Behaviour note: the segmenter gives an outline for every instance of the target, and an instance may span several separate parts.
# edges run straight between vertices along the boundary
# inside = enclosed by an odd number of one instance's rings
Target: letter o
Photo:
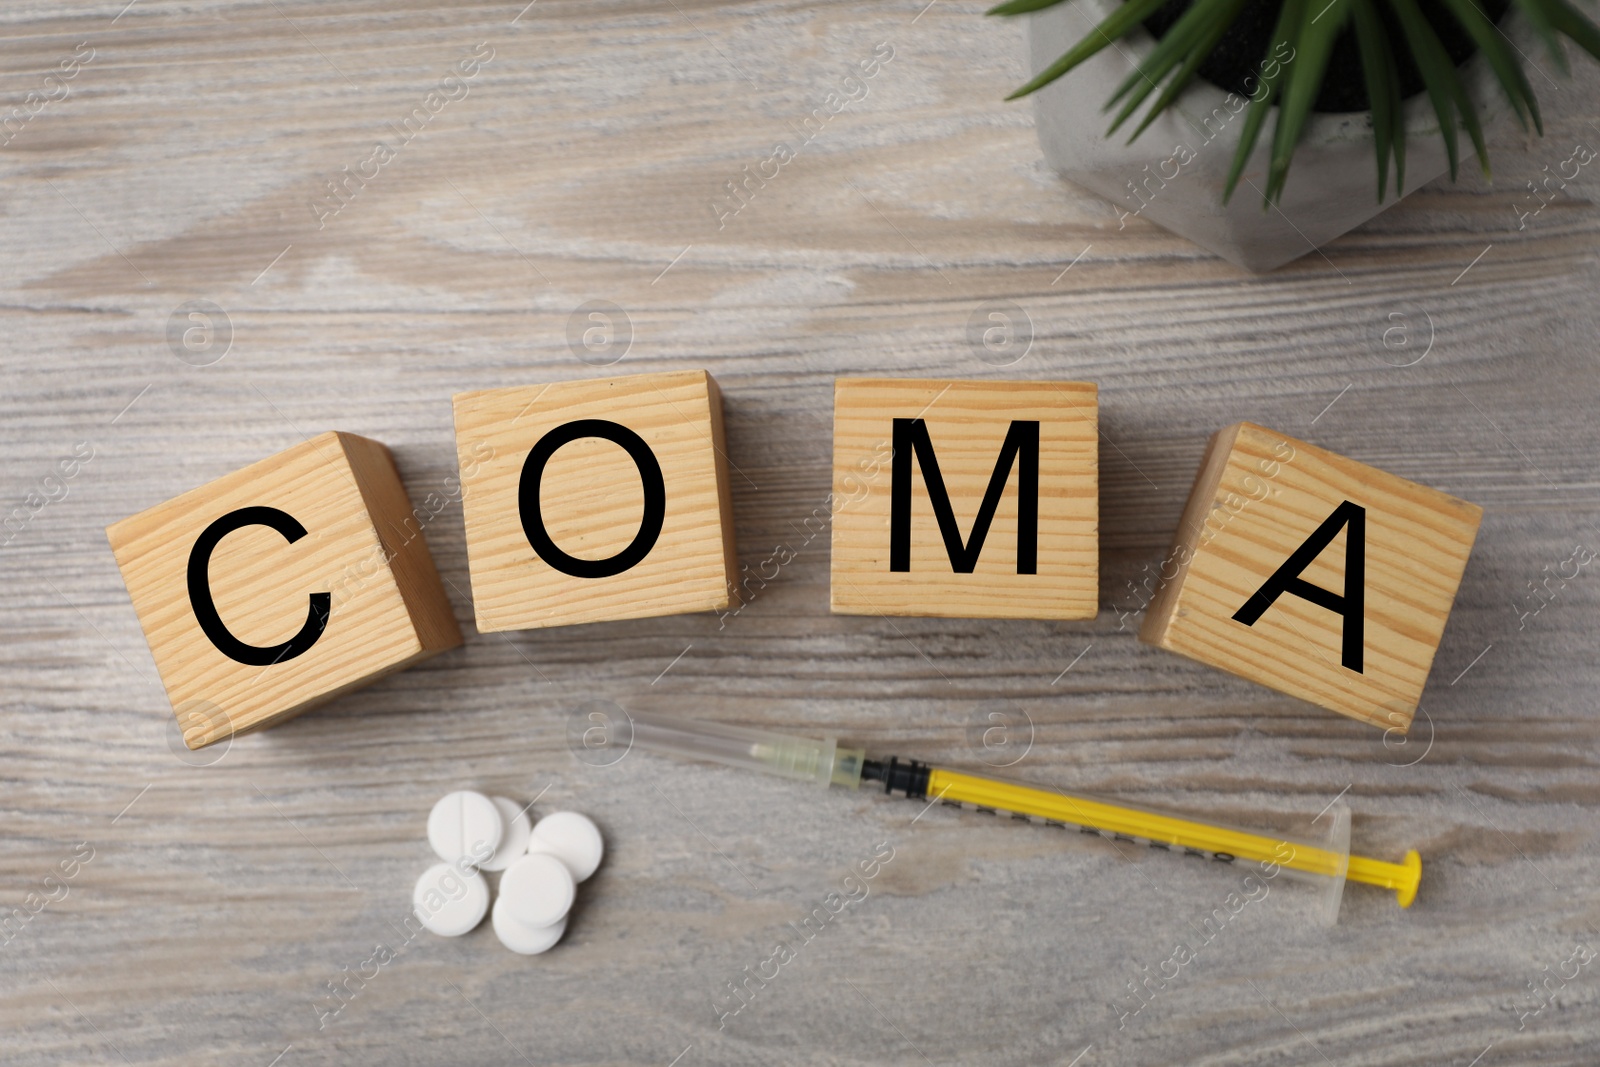
[[[221,619],[210,591],[208,572],[211,556],[223,538],[236,530],[253,525],[266,526],[281,534],[290,545],[307,535],[307,530],[294,517],[279,509],[265,506],[251,506],[232,511],[211,523],[195,542],[188,560],[187,583],[192,610],[204,634],[228,658],[247,665],[264,667],[294,659],[311,648],[326,629],[331,609],[331,592],[310,593],[307,617],[301,629],[288,641],[278,645],[265,647],[246,644],[233,636]]]
[[[519,513],[525,536],[536,554],[552,568],[574,577],[603,578],[622,573],[640,562],[653,548],[661,532],[665,515],[665,485],[661,467],[650,447],[639,435],[626,427],[608,420],[584,419],[560,425],[543,436],[529,453],[522,470],[518,490]],[[626,451],[638,469],[644,492],[644,507],[639,529],[631,543],[611,558],[596,560],[581,559],[567,553],[554,544],[544,525],[541,508],[541,480],[548,461],[560,447],[576,440],[592,437],[610,441]]]

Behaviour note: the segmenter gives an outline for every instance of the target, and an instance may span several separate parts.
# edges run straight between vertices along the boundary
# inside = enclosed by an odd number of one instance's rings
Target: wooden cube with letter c
[[[188,747],[199,748],[238,733],[266,727],[462,642],[461,634],[391,454],[383,444],[350,433],[328,432],[107,527],[107,535]]]
[[[1093,384],[1065,381],[970,381],[844,378],[835,382],[832,520],[831,608],[841,614],[1033,619],[1090,619],[1098,608],[1098,440],[1097,389]]]
[[[720,391],[708,372],[687,370],[462,393],[453,398],[471,583],[477,627],[482,633],[723,609],[729,606],[736,560]]]
[[[1407,730],[1413,718],[1481,519],[1481,507],[1250,423],[1239,423],[1214,435],[1199,471],[1158,590],[1147,611],[1140,639],[1384,729]]]

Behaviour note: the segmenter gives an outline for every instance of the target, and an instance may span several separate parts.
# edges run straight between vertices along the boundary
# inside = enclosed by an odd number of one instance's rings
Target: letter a
[[[1343,616],[1341,663],[1342,667],[1363,674],[1365,557],[1365,508],[1345,500],[1336,509],[1247,601],[1231,618],[1251,627],[1284,592],[1295,595]],[[1298,577],[1347,526],[1348,530],[1345,561],[1345,587],[1342,596],[1312,584]]]

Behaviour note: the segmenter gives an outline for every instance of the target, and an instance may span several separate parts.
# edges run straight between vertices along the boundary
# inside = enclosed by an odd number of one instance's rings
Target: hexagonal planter
[[[1034,95],[1038,134],[1046,160],[1064,177],[1110,200],[1122,225],[1141,216],[1251,271],[1268,271],[1314,250],[1398,202],[1393,193],[1381,206],[1377,199],[1375,151],[1368,112],[1312,115],[1296,154],[1280,204],[1263,211],[1260,190],[1264,188],[1274,119],[1269,118],[1232,199],[1224,206],[1221,196],[1243,124],[1246,100],[1199,78],[1130,145],[1122,132],[1107,138],[1109,118],[1102,108],[1131,68],[1155,43],[1144,33],[1105,49]],[[1117,7],[1120,0],[1070,0],[1030,16],[1027,31],[1031,73],[1042,71]],[[1448,171],[1448,163],[1437,120],[1425,92],[1406,101],[1406,194]],[[1475,56],[1462,66],[1463,82],[1486,128],[1509,110],[1480,56]],[[1472,158],[1471,142],[1461,133],[1463,169]]]

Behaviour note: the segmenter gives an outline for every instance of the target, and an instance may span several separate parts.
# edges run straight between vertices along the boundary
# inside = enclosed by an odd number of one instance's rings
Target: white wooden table
[[[1497,185],[1437,183],[1328,248],[1268,277],[1249,277],[1059,181],[1041,165],[1028,108],[999,99],[1021,78],[1020,30],[965,2],[520,3],[18,3],[0,12],[0,109],[24,108],[0,154],[3,508],[15,521],[0,546],[0,915],[28,912],[0,950],[0,1058],[8,1063],[919,1064],[1593,1064],[1600,1053],[1600,963],[1578,964],[1598,936],[1596,568],[1529,590],[1600,546],[1595,357],[1599,220],[1586,174],[1519,231],[1524,184],[1597,139],[1595,71],[1539,85],[1550,136],[1496,140]],[[738,617],[687,616],[500,635],[473,634],[459,502],[446,497],[425,530],[469,637],[465,647],[188,766],[171,750],[172,718],[102,531],[107,524],[329,428],[388,442],[418,506],[454,473],[451,393],[527,382],[685,367],[707,367],[725,387],[740,556],[755,565],[785,544],[796,557]],[[1409,743],[1136,643],[1140,583],[1164,552],[1208,433],[1246,417],[1483,504],[1486,519]],[[804,520],[827,501],[831,378],[859,372],[966,377],[1060,377],[1101,385],[1103,610],[1092,624],[830,617],[826,535],[808,539]],[[1258,826],[1308,820],[1342,794],[1367,855],[1422,851],[1426,880],[1413,909],[1354,886],[1331,933],[1313,925],[1309,894],[1278,885],[1203,945],[1194,928],[1236,888],[1237,873],[1101,841],[864,795],[842,795],[636,754],[609,768],[585,765],[567,750],[565,710],[588,699],[842,736],[894,754],[980,767],[998,756],[971,727],[1000,700],[1017,716],[1012,774]],[[594,815],[611,845],[558,950],[529,960],[502,950],[487,927],[456,941],[397,933],[427,853],[422,822],[439,794],[467,785]],[[719,1029],[718,1004],[882,841],[895,851],[881,874]],[[600,358],[568,343],[574,309],[591,300],[616,304],[629,323]],[[972,316],[994,300],[1012,303],[1031,346],[996,355],[968,341]],[[858,99],[807,132],[801,124],[880,44],[893,50]],[[169,345],[175,309],[197,299],[222,309],[207,349]],[[794,156],[733,215],[723,184],[761,166],[783,142]],[[442,84],[447,99],[408,141],[397,128]],[[1198,957],[1134,999],[1182,940]],[[359,993],[333,1015],[327,987],[353,974]],[[470,80],[443,80],[473,50],[492,55]]]

